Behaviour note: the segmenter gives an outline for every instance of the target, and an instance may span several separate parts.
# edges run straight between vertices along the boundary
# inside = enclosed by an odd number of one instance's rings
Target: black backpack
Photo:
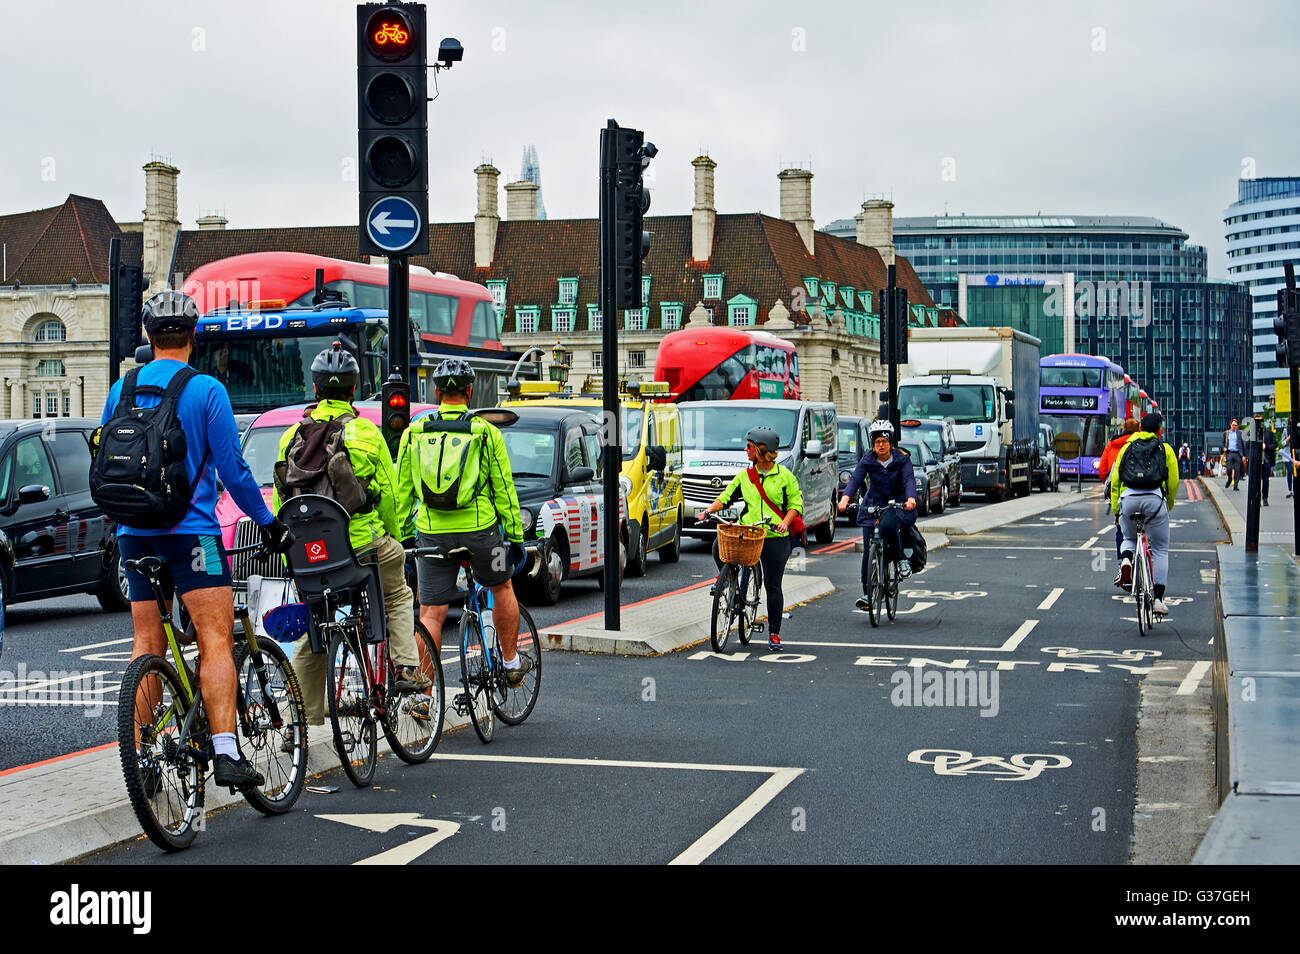
[[[317,405],[311,405],[305,410],[303,419],[285,451],[285,458],[277,462],[274,468],[274,483],[282,501],[305,494],[326,496],[339,502],[351,517],[375,509],[369,490],[370,480],[357,478],[343,439],[346,425],[357,417],[353,412],[325,421],[317,421],[310,416]]]
[[[1157,437],[1131,440],[1126,446],[1120,463],[1119,476],[1122,486],[1135,489],[1157,489],[1163,487],[1167,479],[1167,464],[1164,442]]]
[[[178,414],[178,400],[187,383],[199,373],[187,365],[176,372],[166,387],[138,385],[139,367],[127,373],[113,417],[94,434],[95,453],[90,472],[91,496],[111,520],[135,529],[163,529],[181,522],[192,502],[193,488],[186,468],[187,442]],[[160,404],[150,408],[135,407],[136,393],[161,395]],[[202,474],[207,458],[206,451],[197,473]]]

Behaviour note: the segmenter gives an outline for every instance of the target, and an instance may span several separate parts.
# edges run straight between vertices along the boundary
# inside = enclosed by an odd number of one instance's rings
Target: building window
[[[643,306],[648,306],[650,293],[651,275],[642,275],[642,300]]]
[[[38,362],[36,373],[37,377],[61,377],[65,376],[65,369],[63,361],[55,359],[44,359]]]
[[[70,416],[70,392],[63,392],[63,416]]]
[[[855,290],[851,287],[840,287],[840,294],[843,305],[846,309],[853,310],[855,303]]]
[[[592,352],[592,367],[597,371],[601,370],[602,364],[602,352],[598,350]]]
[[[642,350],[629,351],[629,368],[646,368],[646,352]]]
[[[558,308],[552,310],[554,330],[558,333],[571,333],[574,329],[575,311],[571,308]]]
[[[753,318],[750,306],[746,305],[731,305],[729,309],[729,324],[733,326],[748,326],[753,324]]]
[[[528,308],[526,309],[517,309],[516,315],[517,319],[517,326],[516,331],[525,334],[532,334],[538,332],[538,309],[534,308]]]
[[[486,284],[491,294],[495,306],[498,311],[504,310],[506,303],[507,280],[489,280]]]
[[[663,328],[674,330],[679,329],[681,325],[682,304],[678,303],[661,305],[661,323]]]
[[[821,290],[823,298],[827,307],[833,309],[835,305],[835,298],[838,285],[834,282],[827,281],[822,283]]]
[[[722,296],[723,275],[717,274],[717,275],[704,275],[704,299],[720,299]]]
[[[41,417],[41,396],[40,392],[33,392],[32,399],[32,415],[35,419]]]
[[[46,393],[45,409],[47,417],[57,417],[59,413],[59,393],[56,391],[50,391]]]
[[[871,291],[861,291],[859,294],[862,308],[866,313],[871,314],[873,310],[872,307],[872,295]]]
[[[562,305],[572,305],[576,300],[577,294],[578,278],[559,278],[558,302]]]
[[[625,311],[625,329],[631,331],[644,331],[646,328],[646,314],[648,309],[643,308]]]
[[[37,343],[66,342],[66,328],[61,320],[53,319],[44,322],[37,328],[34,339]]]
[[[819,297],[819,280],[815,277],[804,277],[803,281],[809,297],[814,300]]]
[[[593,305],[589,305],[589,330],[593,332],[598,332],[603,330],[603,323],[601,311]]]

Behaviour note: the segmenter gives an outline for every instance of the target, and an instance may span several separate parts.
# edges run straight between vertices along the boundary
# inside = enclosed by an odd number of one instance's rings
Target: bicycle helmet
[[[750,428],[746,434],[746,441],[762,446],[769,452],[778,451],[780,440],[776,432],[773,428],[763,425],[758,425]]]
[[[359,366],[355,357],[349,352],[342,349],[340,342],[335,341],[331,347],[319,353],[312,362],[311,369],[312,382],[318,395],[335,395],[351,397],[355,390],[359,376]]]
[[[473,367],[466,361],[456,358],[442,360],[434,370],[432,376],[435,385],[442,391],[464,391],[475,383],[475,372]]]
[[[894,431],[892,423],[888,420],[879,419],[871,422],[868,435],[870,444],[873,444],[877,438],[882,436],[888,438],[893,445],[894,441]]]
[[[199,315],[199,310],[196,302],[192,297],[182,292],[170,289],[165,289],[151,296],[142,307],[141,318],[146,332],[151,336],[159,331],[183,330],[194,331]]]

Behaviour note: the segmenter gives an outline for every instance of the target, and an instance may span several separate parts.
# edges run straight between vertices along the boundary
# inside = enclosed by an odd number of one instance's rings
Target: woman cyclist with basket
[[[868,480],[865,495],[857,510],[857,523],[863,529],[864,543],[862,574],[865,589],[871,538],[877,518],[869,512],[871,508],[882,507],[892,501],[905,501],[905,510],[887,508],[879,517],[881,531],[893,556],[899,562],[898,573],[900,579],[910,576],[911,568],[907,560],[903,558],[902,529],[903,523],[913,528],[917,519],[914,470],[909,455],[893,446],[893,424],[887,420],[876,420],[871,423],[869,431],[872,452],[863,456],[857,464],[838,504],[838,511],[843,512],[864,481]],[[867,595],[857,601],[859,608],[867,609]]]
[[[746,435],[746,451],[752,466],[736,475],[705,513],[713,514],[726,507],[739,491],[745,504],[739,521],[743,525],[767,525],[766,536],[760,558],[766,595],[769,634],[768,647],[771,652],[781,652],[780,630],[784,608],[782,581],[784,570],[792,549],[791,527],[797,536],[803,530],[802,517],[803,502],[796,476],[776,462],[780,439],[774,429],[761,425],[750,428]],[[719,571],[723,564],[716,539],[712,554]]]

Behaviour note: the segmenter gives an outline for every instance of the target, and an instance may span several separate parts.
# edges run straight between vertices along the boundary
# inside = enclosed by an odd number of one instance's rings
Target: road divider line
[[[759,774],[772,774],[784,772],[802,773],[805,769],[773,766],[628,760],[585,758],[533,756],[487,755],[434,752],[432,759],[444,760],[581,766],[631,768],[741,772]]]
[[[1176,690],[1176,695],[1189,695],[1194,694],[1200,682],[1212,664],[1208,661],[1198,661],[1193,665]]]
[[[1030,619],[1024,621],[1000,649],[1000,651],[1011,652],[1018,648],[1023,641],[1035,628],[1039,621],[1035,619]]]
[[[801,768],[780,769],[766,780],[748,797],[688,848],[671,861],[669,865],[698,865],[708,858],[756,815],[795,779],[805,771]]]
[[[73,653],[85,650],[94,649],[122,643],[129,643],[133,641],[133,637],[127,637],[118,639],[59,650],[61,653]]]
[[[1060,587],[1054,587],[1051,591],[1038,606],[1037,609],[1042,610],[1050,610],[1064,591],[1064,588]]]
[[[1083,550],[1087,550],[1092,548],[1099,538],[1098,534],[1091,537],[1082,545],[1077,549]]]

